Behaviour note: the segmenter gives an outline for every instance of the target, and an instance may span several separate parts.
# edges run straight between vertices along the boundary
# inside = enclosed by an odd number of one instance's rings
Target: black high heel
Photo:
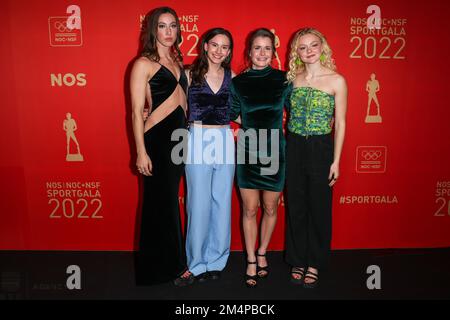
[[[303,281],[303,287],[305,288],[312,289],[317,287],[319,282],[318,273],[314,273],[309,270],[307,270],[305,276],[304,275],[304,280],[307,279],[315,280],[312,282],[306,283],[308,282]]]
[[[269,274],[269,266],[262,267],[257,264],[257,274],[259,277],[260,278],[267,278]],[[258,250],[256,253],[256,256],[265,257],[266,257],[266,254],[259,254]],[[264,273],[261,273],[262,272]]]
[[[303,267],[292,267],[291,269],[291,273],[290,280],[291,282],[297,285],[302,285],[304,281],[305,273],[305,268]],[[293,275],[297,275],[300,277],[298,278]]]
[[[186,271],[175,279],[173,281],[174,285],[180,287],[188,286],[194,283],[195,279],[194,275],[188,270],[186,270]]]
[[[245,283],[248,288],[253,288],[257,286],[258,274],[253,275],[253,276],[246,273],[245,276]],[[255,261],[253,262],[247,261],[247,264],[257,264],[257,262]]]

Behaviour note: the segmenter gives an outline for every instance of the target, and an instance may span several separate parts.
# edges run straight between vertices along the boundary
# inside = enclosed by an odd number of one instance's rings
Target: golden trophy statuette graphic
[[[280,46],[280,41],[279,37],[275,34],[275,28],[274,30],[273,28],[269,30],[275,35],[275,47],[277,50]],[[281,70],[281,61],[280,59],[277,51],[275,51],[275,58],[278,64],[278,69]]]
[[[75,135],[75,131],[77,130],[77,126],[75,120],[72,118],[71,113],[67,113],[66,118],[63,122],[63,129],[66,133],[67,140],[66,145],[67,143],[66,161],[71,162],[79,161],[84,161],[84,159],[80,152],[80,148],[79,144]],[[72,140],[75,144],[77,149],[77,153],[70,153],[70,145]]]
[[[377,96],[377,92],[381,91],[380,90],[379,80],[376,80],[376,74],[372,73],[366,85],[366,90],[368,93],[368,101],[367,112],[365,120],[366,123],[382,123],[382,118],[380,114],[380,105]],[[371,115],[370,112],[370,108],[372,100],[375,104],[377,109],[377,114],[375,115]]]

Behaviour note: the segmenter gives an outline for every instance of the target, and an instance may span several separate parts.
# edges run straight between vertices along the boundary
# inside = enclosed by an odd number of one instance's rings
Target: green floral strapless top
[[[329,134],[332,131],[331,124],[334,114],[335,102],[334,96],[315,88],[309,87],[298,87],[292,89],[290,100],[290,117],[288,123],[288,131],[304,136]]]

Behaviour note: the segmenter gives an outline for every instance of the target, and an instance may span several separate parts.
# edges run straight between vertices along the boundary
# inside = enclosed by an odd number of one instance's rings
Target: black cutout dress
[[[144,141],[147,153],[152,161],[152,176],[143,176],[143,199],[140,232],[139,250],[136,255],[136,284],[146,285],[167,282],[176,278],[186,270],[186,260],[185,245],[182,234],[179,204],[179,186],[181,177],[184,172],[184,162],[177,164],[172,161],[171,157],[172,149],[180,141],[171,141],[171,135],[175,129],[186,129],[187,123],[184,109],[180,104],[175,108],[166,104],[163,108],[173,109],[168,115],[144,133]],[[170,70],[161,64],[160,68],[149,81],[151,89],[152,105],[152,113],[168,99],[180,84],[186,95],[187,87],[187,79],[185,74],[181,69],[178,81]]]

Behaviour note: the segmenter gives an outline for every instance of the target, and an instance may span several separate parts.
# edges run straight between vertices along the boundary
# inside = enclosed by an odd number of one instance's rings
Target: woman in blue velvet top
[[[230,128],[230,108],[229,89],[233,74],[230,67],[232,56],[233,41],[230,33],[222,27],[208,30],[202,38],[199,55],[190,69],[186,71],[189,80],[188,101],[190,127],[189,131],[188,154],[186,167],[187,199],[187,212],[188,216],[186,246],[187,260],[189,269],[196,277],[197,281],[201,282],[211,279],[218,279],[227,262],[230,252],[231,230],[231,200],[234,171],[234,137]]]
[[[243,201],[243,226],[248,262],[245,281],[248,287],[256,287],[258,278],[268,277],[268,264],[265,256],[276,222],[279,197],[284,186],[285,174],[285,141],[282,128],[284,102],[289,89],[285,72],[273,69],[270,65],[275,52],[275,37],[270,30],[263,28],[255,31],[248,37],[247,54],[249,60],[250,68],[233,79],[231,88],[232,96],[232,109],[231,118],[243,126],[238,135],[237,154],[237,181]],[[261,190],[263,201],[263,214],[261,226],[259,248],[255,253],[255,247],[258,230],[256,216],[260,200]]]

